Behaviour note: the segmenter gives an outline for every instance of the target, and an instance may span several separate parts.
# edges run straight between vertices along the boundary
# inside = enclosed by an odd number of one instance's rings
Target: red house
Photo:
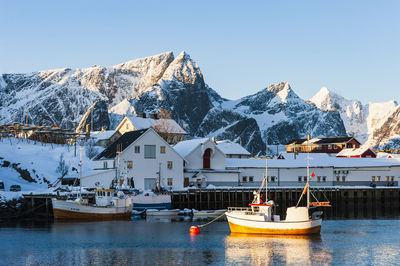
[[[314,138],[309,141],[306,139],[296,139],[292,141],[286,145],[286,149],[288,153],[294,152],[301,153],[307,152],[314,153],[338,153],[344,149],[349,148],[359,148],[360,144],[355,138],[351,137],[333,137],[329,138]]]

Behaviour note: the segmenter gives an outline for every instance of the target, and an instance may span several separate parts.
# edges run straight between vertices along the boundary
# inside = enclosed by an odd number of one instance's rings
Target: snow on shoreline
[[[10,138],[10,139],[0,139],[0,180],[4,182],[5,191],[0,191],[0,197],[10,199],[22,196],[22,193],[26,193],[40,191],[44,190],[48,191],[48,184],[46,180],[51,183],[55,182],[60,176],[56,171],[58,165],[60,160],[60,155],[63,154],[64,159],[69,168],[67,176],[74,177],[78,176],[79,162],[79,147],[78,145],[75,157],[74,146],[39,143],[25,139],[20,139]],[[83,162],[82,174],[84,175],[90,172],[92,168],[92,161],[86,155],[84,150],[82,158]],[[13,164],[20,169],[25,169],[29,172],[31,176],[37,182],[29,182],[21,177],[20,173],[17,172],[14,167],[10,167]],[[11,185],[21,185],[21,192],[10,192],[9,190]]]

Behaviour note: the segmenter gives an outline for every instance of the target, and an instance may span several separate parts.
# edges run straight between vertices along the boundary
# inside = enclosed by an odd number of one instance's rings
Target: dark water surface
[[[200,229],[200,235],[191,236],[188,229],[191,225],[204,223],[204,221],[193,221],[180,218],[153,218],[148,220],[140,219],[129,221],[66,223],[29,224],[0,227],[0,265],[174,265],[178,264],[189,265],[264,265],[268,264],[315,265],[323,264],[342,265],[400,265],[400,220],[334,220],[324,221],[321,236],[309,238],[305,237],[273,237],[245,235],[232,235],[226,222],[217,222]]]

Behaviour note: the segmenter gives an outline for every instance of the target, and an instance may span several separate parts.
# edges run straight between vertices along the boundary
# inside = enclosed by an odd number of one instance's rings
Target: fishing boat
[[[81,181],[80,184],[79,195],[73,200],[52,198],[53,215],[55,220],[106,220],[125,219],[129,219],[132,214],[132,199],[119,190],[113,189],[96,188],[94,191],[95,195],[94,200],[90,200],[82,197],[82,190]],[[82,180],[82,152],[83,148],[81,145],[80,150],[80,180]],[[119,180],[116,178],[120,175],[118,173],[115,179],[116,184]]]
[[[118,192],[113,189],[95,189],[95,201],[90,203],[88,199],[83,199],[79,197],[75,200],[52,199],[52,202],[54,219],[59,220],[105,220],[126,219],[130,218],[132,211],[132,202],[130,197],[125,196],[123,192],[119,191]]]
[[[267,165],[267,158],[266,161],[265,176],[258,191],[253,192],[254,198],[250,206],[245,208],[235,207],[229,207],[226,214],[230,229],[232,233],[251,233],[258,234],[281,235],[304,235],[319,234],[321,229],[322,221],[322,211],[309,212],[316,206],[329,206],[329,202],[321,202],[317,201],[312,203],[310,201],[310,176],[309,163],[307,159],[307,181],[304,189],[296,205],[292,207],[287,208],[285,220],[281,220],[279,215],[275,214],[275,201],[267,199],[268,184]],[[307,195],[307,206],[299,206],[303,195]],[[265,202],[262,201],[261,191],[263,190],[265,184]],[[313,208],[310,208],[311,204]]]

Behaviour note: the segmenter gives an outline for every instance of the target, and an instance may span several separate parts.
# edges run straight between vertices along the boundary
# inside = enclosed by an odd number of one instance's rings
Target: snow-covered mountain
[[[398,136],[396,132],[396,125],[399,120],[396,117],[396,111],[398,111],[399,107],[396,101],[392,100],[392,101],[376,103],[371,102],[364,105],[359,101],[355,100],[348,100],[341,96],[335,93],[330,91],[325,87],[322,87],[319,92],[310,99],[320,110],[334,110],[339,112],[346,128],[347,134],[355,137],[369,147],[378,147],[387,144],[391,138]]]
[[[273,85],[254,94],[235,101],[224,99],[205,83],[203,75],[197,63],[186,53],[182,51],[176,58],[171,51],[157,55],[134,60],[111,67],[94,66],[86,69],[61,69],[35,72],[27,74],[0,74],[0,123],[23,122],[28,107],[30,123],[50,125],[57,124],[64,128],[73,128],[80,124],[88,123],[91,118],[87,108],[93,107],[94,130],[113,128],[119,123],[125,114],[153,113],[162,108],[172,111],[173,117],[193,137],[214,137],[218,139],[229,139],[243,144],[253,154],[263,153],[265,146],[265,136],[268,131],[268,144],[284,144],[294,138],[304,137],[308,131],[312,131],[313,137],[332,136],[342,136],[347,133],[338,112],[322,110],[298,97],[286,82]]]

